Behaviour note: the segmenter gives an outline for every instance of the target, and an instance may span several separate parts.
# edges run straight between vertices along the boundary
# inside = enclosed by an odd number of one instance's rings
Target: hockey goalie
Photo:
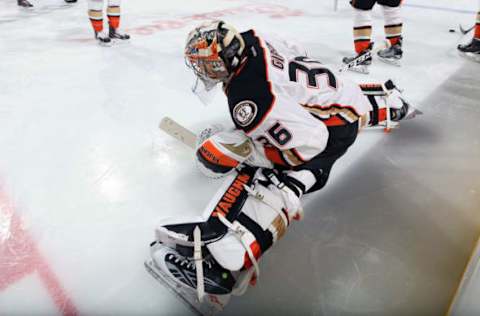
[[[196,161],[200,170],[208,177],[224,178],[222,186],[204,210],[202,219],[194,222],[167,220],[159,224],[155,231],[156,239],[151,245],[151,259],[146,261],[147,271],[176,293],[196,312],[203,315],[210,315],[222,310],[232,295],[242,295],[261,275],[259,260],[287,231],[292,224],[303,217],[302,196],[322,189],[326,184],[333,165],[354,142],[360,129],[371,126],[387,126],[412,117],[418,112],[405,101],[401,93],[391,81],[380,84],[359,85],[339,77],[318,61],[307,56],[303,49],[278,39],[261,36],[252,30],[241,33],[222,21],[214,21],[198,26],[188,36],[185,49],[186,62],[198,79],[197,85],[208,91],[220,83],[227,98],[233,124],[231,128],[214,125],[203,130],[196,138]]]

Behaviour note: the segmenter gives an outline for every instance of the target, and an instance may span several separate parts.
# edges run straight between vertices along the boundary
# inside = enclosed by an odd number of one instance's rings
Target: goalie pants
[[[322,189],[327,183],[332,167],[337,160],[346,153],[348,149],[355,141],[358,134],[359,126],[358,122],[353,123],[346,123],[345,125],[333,126],[327,126],[329,133],[329,137],[326,149],[311,160],[297,167],[293,167],[293,171],[308,170],[315,176],[316,181],[314,185],[304,193],[311,193]],[[280,169],[283,167],[279,166],[277,167]]]

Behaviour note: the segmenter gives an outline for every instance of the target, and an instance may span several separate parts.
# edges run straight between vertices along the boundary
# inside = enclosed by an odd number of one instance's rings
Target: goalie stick
[[[196,135],[192,132],[174,120],[169,117],[165,117],[160,121],[159,128],[166,133],[179,141],[192,149],[195,149],[196,143]]]

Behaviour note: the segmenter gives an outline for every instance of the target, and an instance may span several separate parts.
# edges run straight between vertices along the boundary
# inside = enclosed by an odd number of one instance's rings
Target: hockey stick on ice
[[[383,49],[387,48],[391,45],[389,41],[385,41],[373,49],[374,42],[370,43],[370,47],[361,54],[348,63],[343,65],[338,71],[341,73],[361,65],[361,64],[369,58],[370,58],[379,51]]]
[[[475,27],[475,25],[474,25],[471,27],[467,29],[464,29],[460,23],[459,27],[460,31],[463,35],[465,35],[472,31]]]
[[[178,140],[182,143],[193,149],[195,148],[196,144],[196,135],[192,132],[178,123],[174,120],[168,117],[165,117],[160,121],[159,128],[169,135]]]

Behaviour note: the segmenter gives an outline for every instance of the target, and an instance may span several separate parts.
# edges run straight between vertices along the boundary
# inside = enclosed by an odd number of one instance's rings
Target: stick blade
[[[159,128],[169,135],[186,145],[193,149],[196,147],[196,135],[192,132],[178,123],[174,120],[168,117],[165,117],[160,121]]]

